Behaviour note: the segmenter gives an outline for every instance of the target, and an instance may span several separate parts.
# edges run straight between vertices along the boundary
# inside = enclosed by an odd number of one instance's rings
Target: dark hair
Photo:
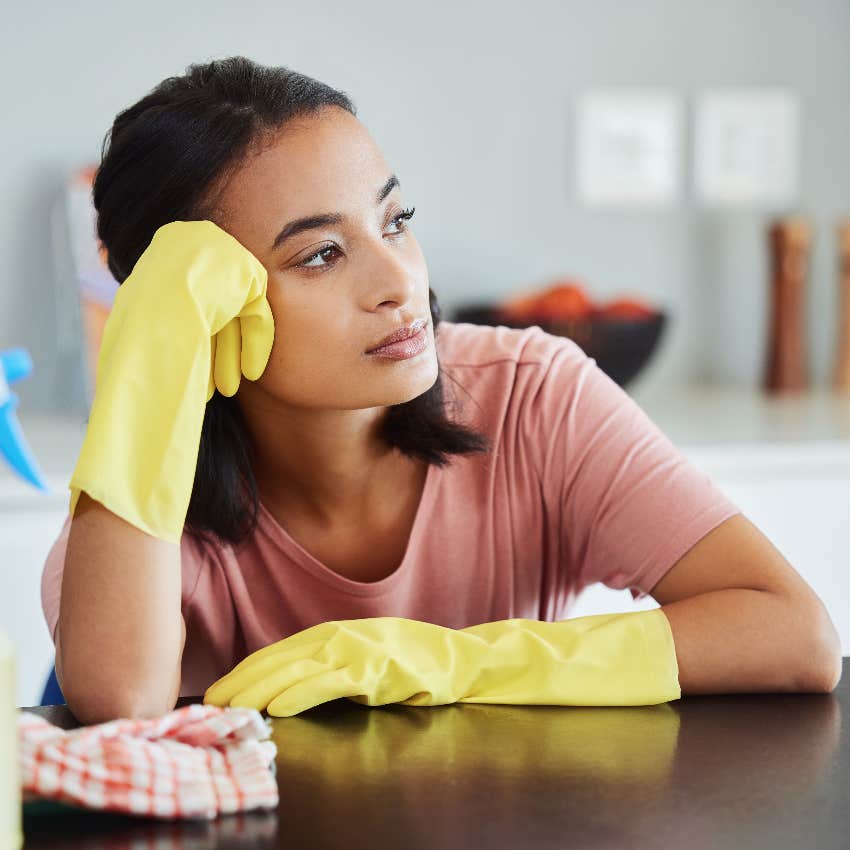
[[[120,285],[126,278],[160,226],[174,220],[202,220],[210,217],[211,194],[220,180],[236,167],[251,147],[292,119],[312,115],[327,107],[339,107],[356,116],[356,109],[346,94],[285,67],[268,67],[239,56],[189,66],[185,75],[166,78],[147,95],[117,115],[103,142],[102,157],[93,182],[93,200],[97,215],[97,235],[106,250],[109,269]],[[252,533],[258,520],[259,496],[251,464],[251,447],[237,401],[216,392],[206,406],[194,482],[186,520],[186,529],[209,540],[209,532],[225,542],[238,543]],[[450,463],[450,455],[489,451],[488,437],[447,418],[441,371],[431,389],[406,403],[391,406],[383,424],[382,439],[402,452],[442,467]],[[428,291],[435,335],[440,321],[440,308],[433,290]]]

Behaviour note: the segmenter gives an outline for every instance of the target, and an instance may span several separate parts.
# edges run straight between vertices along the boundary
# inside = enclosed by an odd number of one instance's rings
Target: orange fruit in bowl
[[[519,321],[569,321],[588,318],[592,315],[594,305],[581,284],[570,280],[556,282],[543,291],[531,292],[525,291],[503,302],[500,306],[501,313],[508,318]]]
[[[549,288],[542,296],[538,305],[541,318],[558,321],[568,321],[585,319],[591,316],[594,306],[592,301],[581,285],[571,283],[569,284],[558,284]]]
[[[636,298],[622,297],[611,301],[596,310],[595,314],[597,318],[611,320],[641,320],[656,316],[658,311],[653,308],[646,302]]]

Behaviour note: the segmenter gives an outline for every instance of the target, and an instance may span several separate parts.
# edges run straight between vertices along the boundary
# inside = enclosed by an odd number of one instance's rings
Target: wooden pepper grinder
[[[837,235],[838,249],[838,281],[839,321],[838,336],[834,374],[834,387],[837,392],[850,394],[850,217],[839,223]]]
[[[805,322],[806,289],[811,241],[811,233],[808,223],[800,217],[789,217],[774,221],[769,229],[771,278],[770,293],[771,308],[766,369],[763,383],[764,389],[770,393],[805,390],[808,386]]]

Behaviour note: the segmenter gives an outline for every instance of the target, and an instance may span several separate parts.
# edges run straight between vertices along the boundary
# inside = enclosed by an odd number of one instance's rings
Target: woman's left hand
[[[489,647],[487,641],[472,634],[426,622],[396,617],[377,617],[324,622],[269,645],[249,655],[230,672],[209,687],[204,696],[204,704],[250,707],[278,717],[288,717],[326,701],[347,697],[362,704],[373,705],[402,702],[411,705],[441,705],[456,702],[469,691],[478,675]]]

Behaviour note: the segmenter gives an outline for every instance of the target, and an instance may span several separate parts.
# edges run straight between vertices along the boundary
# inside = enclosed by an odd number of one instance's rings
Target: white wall
[[[579,275],[602,297],[630,290],[666,305],[675,314],[670,332],[643,380],[677,384],[699,375],[752,383],[760,373],[766,287],[763,230],[765,212],[707,214],[686,199],[672,210],[637,214],[589,212],[573,202],[571,98],[585,87],[603,85],[669,85],[687,97],[710,85],[789,85],[801,94],[803,118],[801,207],[819,226],[812,268],[812,348],[815,379],[826,380],[833,341],[834,255],[833,218],[850,210],[850,6],[845,0],[652,0],[630,4],[617,0],[401,4],[328,0],[321,3],[193,2],[99,3],[15,3],[4,9],[0,69],[3,127],[0,163],[0,346],[27,345],[35,358],[37,374],[19,387],[24,408],[62,407],[70,392],[55,362],[55,330],[50,313],[52,279],[46,214],[69,169],[99,157],[101,141],[116,114],[168,75],[183,73],[188,63],[242,53],[266,64],[285,64],[348,92],[402,180],[406,203],[417,205],[416,228],[429,262],[431,281],[449,310],[460,301],[494,296],[559,275]]]

